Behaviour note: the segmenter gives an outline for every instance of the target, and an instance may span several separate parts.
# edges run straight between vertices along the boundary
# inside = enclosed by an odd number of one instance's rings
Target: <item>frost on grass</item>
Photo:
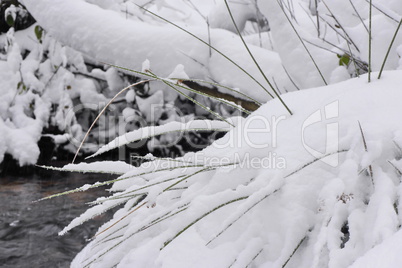
[[[268,102],[220,139],[202,151],[188,154],[174,160],[152,159],[120,176],[111,188],[114,194],[109,198],[99,199],[94,207],[74,222],[72,226],[119,203],[125,204],[110,221],[100,228],[97,235],[73,261],[72,267],[190,267],[243,267],[249,265],[257,267],[349,267],[363,267],[374,254],[393,241],[400,241],[400,188],[401,128],[397,123],[401,111],[399,100],[402,96],[399,90],[401,71],[385,72],[384,78],[367,85],[365,77],[333,85],[285,94],[284,99],[295,112],[291,118],[277,100]],[[339,145],[337,151],[328,151],[327,134],[329,124],[337,124],[337,134],[329,139]],[[309,123],[318,110],[322,120]],[[316,150],[322,156],[314,157],[307,148]],[[336,155],[336,164],[327,160]],[[336,107],[331,112],[328,107]],[[326,114],[332,115],[328,120]]]

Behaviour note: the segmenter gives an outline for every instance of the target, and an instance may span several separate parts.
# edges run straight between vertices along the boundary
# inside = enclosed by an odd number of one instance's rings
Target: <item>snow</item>
[[[167,77],[180,63],[186,67],[186,73],[189,77],[216,81],[240,88],[241,91],[261,101],[265,101],[271,98],[266,94],[260,94],[264,91],[256,86],[250,89],[250,84],[255,86],[255,82],[242,72],[232,67],[228,77],[225,71],[226,67],[221,65],[221,61],[226,61],[212,49],[210,58],[210,48],[182,31],[171,26],[156,27],[143,22],[127,20],[111,10],[106,10],[79,0],[69,1],[68,3],[61,1],[40,0],[33,3],[27,0],[26,6],[43,27],[47,29],[54,37],[99,61],[116,65],[135,70],[142,70],[144,60],[149,60],[152,66],[152,72],[161,77]],[[261,79],[261,75],[248,55],[240,39],[232,33],[219,29],[210,29],[209,34],[206,27],[192,26],[187,29],[206,42],[210,39],[212,44],[217,50],[231,53],[227,55],[258,79],[264,86],[269,86]],[[263,69],[270,76],[275,75],[278,85],[289,90],[294,89],[275,53],[271,53],[252,45],[248,45],[257,55],[262,57],[261,61]],[[95,47],[87,46],[90,44],[99,44]],[[72,23],[61,23],[67,20]],[[120,41],[124,35],[124,42]],[[227,46],[232,46],[228,51]],[[199,64],[193,64],[195,60]]]
[[[126,267],[144,264],[157,267],[191,267],[196,259],[198,267],[213,267],[218,264],[240,266],[251,263],[258,267],[280,267],[287,261],[287,267],[320,267],[325,262],[331,267],[349,267],[360,257],[371,251],[374,246],[381,245],[397,234],[400,222],[393,205],[400,195],[396,188],[400,183],[399,177],[388,161],[397,158],[393,136],[401,129],[394,123],[402,112],[398,101],[402,96],[399,87],[401,81],[401,71],[385,72],[383,79],[368,84],[366,75],[333,85],[285,94],[283,98],[295,114],[290,117],[277,99],[270,101],[244,120],[222,138],[202,151],[185,155],[177,161],[157,160],[145,163],[121,176],[112,189],[121,194],[131,192],[150,193],[143,201],[153,205],[128,214],[128,208],[122,208],[107,226],[126,215],[118,224],[95,239],[74,260],[71,267],[79,267],[91,263],[98,268],[116,265]],[[330,123],[338,125],[339,152],[327,150],[325,131]],[[278,159],[282,157],[287,165],[266,167],[261,160],[273,153]],[[312,130],[303,132],[301,127],[315,111],[321,111],[323,120],[308,126]],[[327,163],[325,155],[332,153],[337,156],[339,164],[334,167]],[[323,156],[317,160],[306,148],[313,148]],[[350,230],[347,240],[341,231],[346,222]],[[109,235],[116,237],[112,242],[96,243]],[[366,152],[358,123],[362,126],[367,146]],[[154,225],[152,223],[163,215],[173,215]],[[367,173],[368,164],[373,168],[373,178]],[[329,110],[328,105],[336,103],[337,110]],[[300,140],[301,135],[305,135],[304,143]],[[275,124],[273,119],[283,118]],[[165,191],[173,187],[177,190]]]
[[[226,122],[215,120],[194,120],[187,123],[174,121],[165,124],[161,126],[154,126],[144,127],[138,130],[126,133],[112,141],[106,145],[102,147],[94,154],[91,157],[98,155],[117,147],[125,145],[129,143],[167,133],[173,132],[194,131],[229,131],[230,127]],[[236,122],[236,118],[233,118],[233,120],[228,120]]]
[[[18,89],[18,84],[21,78],[18,72],[19,68],[28,68],[29,61],[25,61],[26,65],[21,64],[22,60],[18,44],[13,44],[9,49],[9,56],[6,61],[0,62],[0,94],[2,97],[0,102],[1,106],[0,111],[1,112],[0,123],[2,142],[0,142],[0,160],[3,160],[4,153],[8,153],[15,159],[17,159],[20,165],[35,164],[39,156],[39,147],[36,145],[39,140],[42,129],[47,123],[46,121],[49,114],[49,105],[45,102],[36,94],[29,92],[22,94],[23,89],[21,85]],[[27,85],[34,82],[29,80],[29,77],[25,77]],[[29,74],[28,70],[25,74]]]
[[[103,62],[145,72],[151,69],[158,77],[201,79],[231,87],[265,104],[246,118],[229,118],[228,122],[196,118],[213,110],[210,100],[194,97],[206,105],[205,111],[196,106],[192,115],[180,117],[180,113],[170,112],[162,119],[166,107],[178,100],[178,94],[159,81],[151,82],[145,97],[131,89],[124,95],[128,105],[120,110],[124,123],[144,123],[142,128],[127,126],[128,133],[119,133],[120,125],[104,115],[98,126],[115,134],[107,136],[103,132],[97,134],[110,142],[97,150],[94,156],[135,141],[152,138],[155,144],[168,146],[186,131],[217,130],[227,133],[202,151],[188,153],[178,158],[145,157],[139,168],[117,161],[71,164],[55,170],[118,174],[118,178],[103,184],[111,184],[111,196],[98,198],[87,211],[62,230],[62,234],[113,207],[121,206],[112,219],[102,226],[95,237],[73,260],[71,267],[341,267],[399,267],[402,261],[399,255],[401,240],[401,213],[402,131],[400,126],[402,73],[401,68],[402,34],[397,35],[381,80],[376,77],[402,14],[402,2],[398,0],[374,0],[372,43],[372,83],[367,83],[368,39],[367,26],[369,22],[367,1],[330,0],[318,1],[317,9],[307,0],[282,1],[281,7],[276,0],[230,1],[229,5],[252,54],[269,81],[264,78],[233,27],[223,1],[184,0],[132,1],[110,0],[39,0],[33,1],[23,0],[24,4],[47,33],[39,40],[33,33],[34,26],[16,33],[12,28],[0,38],[3,45],[0,64],[0,163],[7,152],[22,165],[35,164],[39,155],[38,141],[49,122],[67,133],[50,136],[60,143],[82,139],[84,133],[74,113],[87,108],[96,112],[119,90],[127,86],[127,82],[114,67],[87,71],[86,64]],[[179,25],[213,47],[208,46],[187,33],[147,13],[135,4],[141,5]],[[261,31],[257,18],[263,15],[269,20],[270,32]],[[292,112],[288,112],[278,98],[274,98],[270,83],[277,89]],[[252,78],[222,56],[220,51],[250,74]],[[100,92],[99,83],[107,84],[108,92]],[[81,186],[80,192],[100,184]],[[165,135],[159,141],[153,138],[158,135]],[[87,76],[95,77],[103,82],[97,82]],[[317,11],[321,18],[317,26]]]
[[[402,240],[402,231],[400,230],[392,236],[385,240],[380,244],[369,250],[365,255],[361,257],[355,262],[349,268],[371,268],[378,267],[391,268],[398,267],[402,262],[401,250]]]
[[[129,171],[134,167],[124,162],[116,161],[102,161],[100,162],[85,163],[73,164],[68,164],[66,165],[62,168],[59,170],[68,171],[76,171],[85,173],[88,172],[100,172],[107,173],[120,174],[124,174]]]

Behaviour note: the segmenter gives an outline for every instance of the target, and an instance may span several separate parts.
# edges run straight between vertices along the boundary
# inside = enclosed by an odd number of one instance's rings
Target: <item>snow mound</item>
[[[101,227],[97,235],[73,261],[72,267],[318,267],[348,267],[365,254],[353,267],[364,267],[379,252],[399,241],[401,185],[402,127],[397,123],[402,112],[401,71],[385,72],[382,79],[367,83],[367,76],[332,85],[285,94],[283,98],[294,114],[290,116],[277,99],[268,102],[206,149],[175,159],[158,159],[143,163],[140,167],[131,169],[117,179],[111,190],[115,192],[110,199],[123,198],[127,201],[108,223]],[[88,215],[107,209],[107,202],[100,202]],[[398,251],[394,250],[387,253],[389,262],[397,261]]]

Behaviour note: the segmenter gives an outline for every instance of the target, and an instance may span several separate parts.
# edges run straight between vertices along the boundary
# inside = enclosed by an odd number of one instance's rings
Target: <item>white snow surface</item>
[[[88,172],[95,172],[100,173],[98,172],[108,173],[119,174],[123,174],[129,171],[133,168],[132,166],[124,162],[118,161],[101,161],[99,162],[86,163],[72,164],[68,164],[64,166],[61,170],[66,171],[71,171],[87,173]]]
[[[53,123],[64,131],[73,104],[72,99],[79,99],[84,107],[97,110],[100,103],[107,103],[107,97],[100,93],[93,80],[82,77],[77,78],[65,67],[69,65],[86,74],[84,61],[105,62],[136,70],[148,68],[161,77],[187,77],[213,81],[235,88],[265,104],[247,118],[236,123],[234,129],[223,122],[212,121],[212,126],[227,130],[227,134],[202,151],[177,158],[152,159],[136,168],[125,163],[108,161],[67,165],[62,169],[70,171],[114,173],[120,175],[111,188],[112,196],[98,198],[92,207],[63,230],[61,234],[117,205],[124,205],[73,261],[72,267],[325,267],[401,267],[401,217],[402,131],[400,124],[402,71],[385,71],[380,81],[373,72],[371,83],[367,83],[367,76],[346,80],[358,74],[356,64],[363,70],[368,58],[368,1],[330,0],[318,1],[317,11],[312,6],[314,1],[301,0],[285,1],[285,14],[290,17],[302,40],[296,35],[276,0],[234,1],[230,4],[240,28],[245,34],[254,26],[245,21],[255,18],[253,13],[259,11],[268,18],[271,31],[245,37],[251,51],[270,80],[282,93],[293,91],[298,87],[305,90],[281,95],[293,114],[289,114],[277,98],[273,100],[254,81],[212,49],[186,33],[144,12],[134,4],[142,5],[178,24],[224,53],[268,87],[234,30],[222,0],[193,0],[196,10],[185,0],[131,1],[95,0],[23,0],[24,5],[47,32],[40,46],[32,28],[15,33],[12,29],[0,38],[6,52],[0,63],[0,163],[6,152],[18,160],[20,165],[34,164],[39,156],[38,140],[49,119],[50,105],[58,104]],[[402,14],[402,2],[398,0],[373,0],[372,69],[378,71]],[[169,117],[165,125],[136,130],[119,137],[99,150],[98,154],[129,142],[180,129],[192,130],[204,127],[205,119],[182,124]],[[152,86],[151,98],[145,99],[128,90],[126,101],[135,103],[148,122],[154,120],[150,106],[163,106],[167,99],[173,101],[177,96],[160,83]],[[110,91],[122,89],[124,82],[114,68],[106,71],[96,70],[90,74],[105,79]],[[398,34],[385,66],[386,70],[401,69],[402,34]],[[73,116],[69,139],[79,140],[84,134]],[[341,65],[338,57],[353,53],[357,62]],[[123,111],[124,121],[136,119],[135,110],[128,107]],[[314,16],[309,16],[310,12],[317,12],[329,21],[317,27]],[[47,50],[52,57],[43,62],[40,50]],[[343,80],[347,81],[323,87],[325,83],[336,83]],[[24,50],[30,51],[23,59],[21,55]],[[211,30],[207,26],[207,16],[211,23]],[[81,190],[89,189],[91,185],[84,185]]]
[[[25,0],[25,5],[42,27],[49,31],[51,35],[65,44],[74,48],[99,61],[137,70],[141,70],[143,61],[149,60],[153,72],[161,77],[167,77],[180,63],[185,67],[186,73],[189,77],[215,81],[230,86],[237,87],[243,92],[261,101],[265,101],[271,98],[254,81],[209,47],[188,34],[170,25],[153,25],[139,21],[128,20],[114,11],[103,9],[96,5],[80,0],[72,0],[67,2],[60,0],[39,0],[34,2]],[[218,29],[207,30],[207,27],[190,24],[186,29],[206,42],[210,42],[217,50],[221,51],[244,68],[268,89],[267,84],[246,51],[239,37],[229,31]],[[283,68],[277,53],[249,44],[250,49],[259,60],[261,67],[269,78],[274,77],[279,87],[294,91],[294,86],[289,80]]]
[[[399,267],[402,263],[402,256],[400,253],[402,249],[402,230],[400,230],[392,236],[388,238],[382,243],[376,246],[372,249],[368,251],[365,255],[359,258],[350,268],[375,268],[379,267],[386,268],[392,268]]]
[[[368,263],[380,263],[382,257],[376,256],[401,239],[399,230],[402,219],[397,212],[401,208],[398,201],[402,193],[397,162],[400,157],[401,127],[397,124],[402,108],[399,104],[402,96],[399,86],[402,82],[401,70],[384,72],[382,79],[367,83],[367,76],[332,85],[285,94],[283,98],[294,114],[290,116],[278,100],[271,100],[206,149],[174,160],[156,160],[145,163],[121,176],[111,189],[121,195],[148,193],[135,212],[136,197],[131,198],[115,215],[113,219],[100,228],[99,235],[73,260],[72,267],[168,267],[242,267],[249,265],[256,267],[296,267],[364,267]],[[398,267],[400,258],[396,248],[387,252],[387,267]],[[104,205],[98,205],[97,211],[104,209]]]

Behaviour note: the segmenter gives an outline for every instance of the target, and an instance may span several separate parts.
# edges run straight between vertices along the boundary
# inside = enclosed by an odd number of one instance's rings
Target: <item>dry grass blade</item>
[[[280,101],[285,108],[289,113],[291,115],[293,114],[289,107],[286,104],[280,96],[277,91],[273,86],[263,71],[252,53],[249,48],[242,36],[242,35],[236,23],[230,8],[227,2],[227,0],[224,0],[225,4],[230,16],[234,26],[238,34],[248,53],[252,59],[254,63],[263,77],[264,79],[273,91],[276,96]],[[263,89],[270,95],[271,95],[264,87]]]
[[[390,161],[388,160],[387,162],[394,168],[399,176],[402,176],[402,171],[397,167]]]
[[[284,15],[288,21],[296,35],[300,41],[303,47],[306,51],[313,63],[319,74],[325,85],[328,85],[321,71],[313,57],[303,40],[299,34],[297,30],[293,24],[291,20],[284,9],[279,0],[277,0],[277,3],[281,9]]]
[[[86,133],[78,148],[72,161],[72,163],[74,163],[82,147],[90,132],[102,114],[106,111],[107,107],[109,107],[117,97],[128,89],[137,85],[151,81],[155,80],[153,79],[149,79],[147,80],[143,80],[136,83],[130,85],[123,89],[114,96],[106,105],[98,115],[95,119]]]
[[[335,15],[328,6],[325,2],[326,1],[322,0],[322,2],[325,6],[328,11],[331,15],[333,19],[334,19],[336,23],[341,29],[345,35],[348,39],[346,42],[349,51],[349,55],[353,55],[350,45],[351,44],[355,47],[358,52],[360,52],[359,48],[357,46],[353,40],[349,35],[345,29]],[[356,73],[359,78],[359,71],[356,64],[355,57],[348,57],[352,59],[356,72]]]
[[[349,35],[345,29],[335,15],[328,6],[325,2],[326,1],[322,0],[322,2],[325,6],[329,13],[336,23],[337,26],[339,26],[345,35],[346,40],[348,44],[351,43],[356,49],[359,53],[359,50],[357,46],[353,41],[353,40]]]
[[[282,268],[286,267],[286,266],[290,260],[294,255],[301,245],[305,240],[308,237],[306,236],[302,239],[301,240],[295,248],[294,250],[287,260],[283,265]]]
[[[390,15],[388,14],[378,6],[377,6],[373,4],[372,5],[372,0],[364,0],[368,3],[370,3],[370,6],[374,7],[377,10],[386,16],[390,19],[396,22],[397,24],[399,21]]]
[[[368,81],[370,84],[371,80],[372,64],[372,57],[371,59],[372,51],[372,0],[370,0],[369,5],[369,37],[368,60]],[[359,124],[360,126],[360,123]]]
[[[250,196],[245,196],[234,199],[233,199],[216,207],[215,207],[211,210],[205,213],[201,216],[196,219],[190,223],[177,233],[176,234],[174,237],[166,241],[163,246],[162,249],[166,247],[169,244],[176,238],[179,236],[189,228],[202,219],[215,211],[223,207],[228,205],[248,198]]]
[[[250,267],[257,257],[262,253],[263,249],[262,247],[254,256],[251,260],[247,265],[246,268]]]
[[[297,173],[307,167],[314,163],[327,157],[332,155],[341,153],[349,151],[347,150],[340,150],[338,151],[329,153],[319,158],[315,158],[315,159],[305,164],[296,170],[292,172],[285,176],[283,177],[285,178],[289,177]]]
[[[258,201],[254,203],[250,206],[240,215],[226,226],[205,245],[209,245],[211,243],[220,236],[227,230],[232,226],[239,220],[247,213],[267,198],[272,195],[279,191],[282,188],[280,187],[270,192],[272,193],[267,194],[263,197],[258,200]],[[244,199],[248,198],[248,196],[244,198]]]
[[[320,35],[320,24],[318,8],[318,0],[315,0],[315,4],[316,16],[317,32],[317,36],[320,37],[321,33]]]
[[[358,122],[359,126],[363,142],[364,147],[366,152],[368,152],[367,144],[366,141],[362,127],[359,121]],[[373,184],[374,184],[373,175],[372,167],[370,164],[368,167],[368,171],[371,178]]]
[[[402,17],[401,19],[396,30],[389,46],[386,54],[382,65],[378,76],[378,79],[380,79],[388,57],[391,49],[398,33],[402,23]]]
[[[254,77],[238,64],[235,62],[230,58],[210,44],[200,38],[189,31],[170,21],[156,14],[149,10],[137,5],[137,6],[156,17],[170,24],[188,34],[195,38],[199,41],[203,43],[226,59],[238,68],[249,77],[254,81],[263,89],[264,89],[271,98],[274,98],[272,94],[268,92],[268,90]]]
[[[350,3],[353,9],[360,20],[362,25],[364,26],[368,34],[369,31],[367,27],[362,18],[358,12],[355,6],[352,1],[353,0],[349,0]]]
[[[142,204],[138,206],[128,213],[119,219],[114,223],[110,226],[100,232],[96,233],[92,238],[89,239],[92,240],[103,233],[107,231],[113,227],[124,219],[128,216],[132,214],[132,213],[136,211],[145,205],[148,202],[143,202]]]

